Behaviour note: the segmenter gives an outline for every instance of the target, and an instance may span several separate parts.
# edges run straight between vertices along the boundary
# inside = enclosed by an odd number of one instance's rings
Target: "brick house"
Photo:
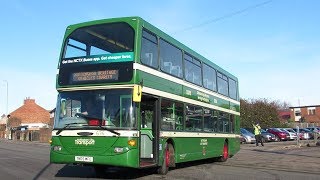
[[[311,106],[304,106],[294,107],[290,107],[291,112],[291,116],[295,122],[315,123],[320,123],[320,105],[315,105]]]
[[[35,103],[35,99],[26,98],[23,105],[14,111],[10,113],[10,117],[8,120],[8,127],[10,130],[9,134],[9,138],[19,140],[36,141],[40,141],[42,129],[49,129],[50,121],[50,112]]]

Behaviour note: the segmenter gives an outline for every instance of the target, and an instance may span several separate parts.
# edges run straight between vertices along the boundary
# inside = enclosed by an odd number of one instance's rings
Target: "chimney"
[[[28,97],[24,100],[24,104],[35,104],[35,99],[30,99],[30,97]]]

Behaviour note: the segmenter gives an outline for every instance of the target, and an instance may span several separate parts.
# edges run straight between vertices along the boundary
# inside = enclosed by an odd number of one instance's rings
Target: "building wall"
[[[24,104],[22,106],[11,113],[10,112],[11,118],[15,117],[21,120],[21,123],[42,123],[49,124],[50,120],[50,113],[46,110],[40,106],[36,104],[34,99],[30,99],[30,98],[24,100]]]
[[[297,121],[298,123],[299,119],[303,121],[303,122],[310,123],[320,123],[320,105],[315,105],[317,106],[310,106],[294,107],[290,107],[291,111],[291,117],[292,115],[293,119],[296,119],[296,123]],[[298,115],[298,119],[295,112],[295,110],[297,110],[300,109],[300,111],[301,119]],[[315,109],[315,114],[309,114],[309,109]]]
[[[42,135],[39,133],[41,133],[40,129],[42,128],[46,128],[50,127],[50,112],[38,105],[37,105],[34,99],[26,98],[23,105],[14,111],[10,113],[10,117],[8,123],[8,128],[7,135],[9,139],[31,141],[40,141]],[[47,137],[47,133],[46,133],[42,136]],[[48,142],[47,139],[46,142]]]

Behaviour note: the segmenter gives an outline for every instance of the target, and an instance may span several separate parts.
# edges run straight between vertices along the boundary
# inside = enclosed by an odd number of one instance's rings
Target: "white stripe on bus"
[[[191,83],[186,82],[180,79],[175,77],[159,71],[143,65],[136,63],[134,63],[133,68],[134,69],[140,70],[147,73],[160,77],[181,85],[192,88],[196,90],[204,92],[211,95],[231,102],[235,104],[240,105],[240,102],[227,97],[221,95],[215,92],[210,91],[204,88],[199,88],[201,87],[196,86]]]
[[[145,92],[151,94],[176,100],[181,101],[187,103],[194,104],[199,106],[203,106],[205,109],[205,107],[213,109],[218,110],[229,113],[237,115],[240,115],[240,113],[229,109],[227,109],[217,106],[210,104],[205,103],[191,99],[180,96],[165,92],[154,89],[147,87],[143,87],[142,90],[142,92]]]
[[[223,138],[238,138],[241,136],[237,134],[227,134],[221,133],[207,132],[209,133],[201,132],[183,132],[167,131],[163,131],[161,132],[160,133],[160,137],[189,137],[196,138],[205,137],[210,138],[208,137]]]
[[[56,134],[58,130],[53,130],[52,132],[52,136],[79,136],[84,137],[78,134],[78,133],[85,132],[92,133],[91,137],[92,136],[99,137],[108,137],[119,136],[109,131],[105,130],[92,130],[88,129],[74,130],[67,129],[62,131],[61,132],[59,135],[56,135]],[[135,130],[114,130],[119,133],[120,133],[120,136],[118,137],[139,137],[139,131]],[[85,137],[89,137],[91,136],[87,136]]]
[[[241,135],[235,134],[227,134],[221,133],[207,132],[185,132],[165,131],[160,131],[160,137],[193,137],[197,138],[202,137],[231,138],[239,138],[240,136]],[[63,130],[59,135],[55,135],[58,130],[53,130],[52,133],[52,137],[64,136],[83,137],[85,137],[78,134],[79,133],[83,132],[94,133],[90,136],[84,136],[87,137],[112,137],[117,136],[117,135],[106,130],[94,130],[86,129],[78,130],[74,130],[66,129],[68,130]],[[139,137],[139,131],[135,130],[116,130],[116,132],[120,133],[120,137]]]

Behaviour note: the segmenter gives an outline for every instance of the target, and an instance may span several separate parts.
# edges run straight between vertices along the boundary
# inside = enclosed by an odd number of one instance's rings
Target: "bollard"
[[[300,139],[299,126],[296,126],[297,132],[296,131],[297,135],[297,146],[300,147],[301,147],[300,144]]]

